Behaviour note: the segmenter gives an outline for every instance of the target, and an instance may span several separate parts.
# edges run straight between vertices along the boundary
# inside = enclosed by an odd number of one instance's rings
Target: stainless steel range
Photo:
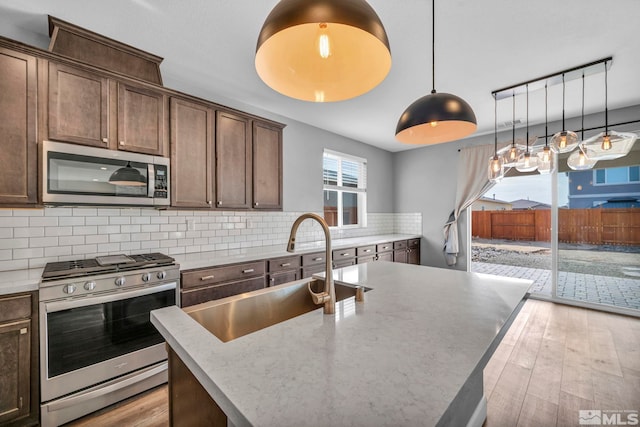
[[[39,300],[41,388],[41,419],[43,427],[59,425],[163,383],[167,381],[167,357],[163,339],[150,322],[149,314],[151,310],[178,304],[179,286],[179,267],[171,257],[158,253],[137,255],[114,255],[81,260],[50,263],[46,265],[40,285]]]

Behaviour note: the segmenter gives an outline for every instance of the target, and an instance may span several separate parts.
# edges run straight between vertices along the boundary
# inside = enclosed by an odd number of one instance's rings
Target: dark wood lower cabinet
[[[169,409],[169,416],[170,426],[181,427],[227,427],[227,417],[203,387],[184,363],[167,344],[168,359]]]
[[[384,261],[393,262],[393,252],[382,252],[384,253],[379,253],[377,256],[376,261]]]
[[[265,286],[265,277],[261,276],[256,278],[220,284],[193,289],[183,290],[181,294],[181,306],[185,307],[213,300],[227,297],[264,288]]]
[[[38,341],[37,320],[37,295],[33,293],[0,297],[0,425],[13,427],[34,426],[39,424],[39,402],[37,345]]]

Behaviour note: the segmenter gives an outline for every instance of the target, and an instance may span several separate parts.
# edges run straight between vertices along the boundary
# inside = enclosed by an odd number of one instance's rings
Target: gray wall
[[[434,145],[394,154],[395,179],[394,184],[394,210],[399,213],[422,212],[423,230],[421,257],[421,264],[439,267],[447,267],[443,254],[444,237],[443,228],[454,206],[457,180],[457,164],[458,148],[493,143],[493,134],[473,137],[449,143]],[[470,247],[467,237],[467,218],[464,213],[459,220],[460,252],[457,265],[451,268],[467,270],[467,257]],[[640,105],[609,112],[609,123],[618,123],[640,119]],[[604,126],[604,113],[585,116],[585,128]],[[529,127],[530,136],[544,136],[544,124]],[[612,130],[625,131],[637,131],[640,127],[640,122],[629,125],[616,127]],[[566,120],[567,129],[579,129],[581,125],[579,117]],[[549,135],[561,130],[561,122],[552,122],[548,124]],[[511,130],[499,133],[498,142],[511,140]],[[521,128],[516,130],[516,139],[524,138],[525,130]],[[585,132],[585,139],[601,131],[601,130]],[[613,166],[611,162],[601,162],[601,166]],[[640,150],[640,143],[636,143],[634,152]]]

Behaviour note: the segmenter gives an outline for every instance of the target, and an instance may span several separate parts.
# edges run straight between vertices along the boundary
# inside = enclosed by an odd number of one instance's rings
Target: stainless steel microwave
[[[108,205],[145,206],[168,206],[170,202],[170,188],[169,184],[170,170],[169,159],[163,157],[49,141],[42,141],[42,203],[52,205]]]

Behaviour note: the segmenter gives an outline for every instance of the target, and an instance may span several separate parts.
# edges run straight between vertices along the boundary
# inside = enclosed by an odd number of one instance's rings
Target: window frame
[[[640,179],[637,181],[631,181],[631,168],[635,167],[640,169],[640,165],[630,165],[628,166],[623,166],[611,168],[606,168],[594,169],[592,179],[593,186],[607,186],[624,185],[640,183]],[[607,171],[611,169],[622,169],[624,168],[627,172],[627,180],[624,182],[616,182],[612,183],[607,181]],[[599,170],[604,172],[604,182],[598,182],[598,175]]]
[[[325,191],[332,191],[336,192],[337,198],[337,225],[330,225],[330,229],[350,229],[365,228],[367,224],[367,160],[364,158],[343,153],[325,148],[323,151],[323,186],[322,197],[325,198]],[[351,193],[357,195],[357,223],[344,225],[343,193]],[[359,163],[358,187],[353,187],[344,186],[342,179],[343,161]],[[327,184],[325,180],[325,174],[324,161],[326,157],[334,159],[338,161],[336,184]],[[323,217],[324,215],[324,200],[323,202]]]

